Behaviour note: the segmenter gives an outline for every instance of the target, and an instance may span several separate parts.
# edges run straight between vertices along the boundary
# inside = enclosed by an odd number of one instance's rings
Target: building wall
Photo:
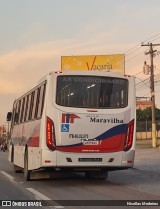
[[[152,105],[151,101],[137,101],[136,104],[136,109],[140,109],[143,110],[152,106]]]

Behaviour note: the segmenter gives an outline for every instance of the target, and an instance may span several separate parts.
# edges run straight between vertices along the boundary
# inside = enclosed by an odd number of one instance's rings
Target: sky
[[[59,70],[61,65],[61,56],[68,55],[96,55],[119,54],[125,54],[126,59],[125,68],[126,74],[135,75],[137,82],[141,82],[141,89],[138,89],[137,96],[150,96],[149,84],[143,85],[142,80],[150,78],[142,73],[145,59],[150,65],[150,56],[144,54],[148,49],[148,47],[141,47],[141,43],[160,43],[160,28],[158,23],[160,18],[160,0],[135,0],[133,1],[123,0],[35,0],[0,0],[0,125],[5,124],[7,111],[11,111],[13,102],[15,98],[27,89],[31,88],[38,80],[46,74],[51,71]],[[158,54],[154,59],[155,73],[157,81],[156,84],[156,104],[160,109],[160,100],[158,91],[160,91],[158,83],[160,71],[160,57]],[[160,52],[160,45],[154,48]]]

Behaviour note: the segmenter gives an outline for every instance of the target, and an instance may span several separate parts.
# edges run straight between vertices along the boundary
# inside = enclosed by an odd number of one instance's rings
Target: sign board
[[[61,70],[95,70],[104,71],[102,70],[109,71],[113,71],[122,74],[124,74],[125,68],[125,55],[123,54],[116,54],[112,55],[93,55],[75,56],[62,56],[61,59]]]

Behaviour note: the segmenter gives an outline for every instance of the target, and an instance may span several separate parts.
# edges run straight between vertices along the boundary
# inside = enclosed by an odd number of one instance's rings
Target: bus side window
[[[25,96],[25,101],[24,106],[23,115],[22,122],[25,122],[26,112],[27,108],[27,104],[28,100],[27,101],[28,97],[28,96],[29,95]]]
[[[22,109],[23,101],[21,98],[20,103],[18,114],[19,114],[18,123],[22,122],[20,121],[22,113]]]
[[[37,90],[37,96],[35,108],[34,114],[34,118],[37,119],[38,108],[39,104],[40,95],[40,91],[41,87],[40,86]]]
[[[20,113],[21,111],[20,118],[20,123],[22,123],[22,121],[24,113],[24,107],[25,101],[25,97],[23,98],[21,104],[22,102],[21,106],[21,110]]]
[[[31,94],[31,99],[29,109],[29,113],[28,120],[31,120],[32,116],[33,104],[34,100],[34,96],[35,92],[33,91]]]
[[[31,119],[35,119],[35,113],[37,100],[38,93],[38,89],[37,88],[34,92],[33,105],[31,115]]]
[[[19,120],[19,113],[21,104],[21,100],[19,100],[16,106],[16,110],[14,120],[14,124],[17,124]]]
[[[45,92],[45,85],[46,84],[42,85],[40,89],[39,102],[37,109],[38,110],[37,114],[37,118],[41,118],[43,109],[44,102]]]
[[[17,102],[15,102],[13,106],[13,110],[12,113],[13,111],[12,115],[11,128],[13,127],[15,122],[15,118],[16,110]]]
[[[44,104],[45,99],[46,87],[46,82],[44,85],[43,93],[42,102],[41,111],[41,115],[40,118],[42,116]]]
[[[31,100],[31,93],[27,96],[28,98],[27,106],[26,110],[27,112],[26,111],[25,121],[28,121],[29,119],[30,106]]]

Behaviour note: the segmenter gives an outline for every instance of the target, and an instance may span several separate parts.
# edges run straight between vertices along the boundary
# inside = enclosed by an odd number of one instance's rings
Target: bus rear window
[[[126,79],[111,77],[88,76],[58,76],[57,79],[57,83],[56,104],[57,104],[61,106],[81,108],[87,108],[106,109],[125,108],[128,104],[128,80]]]

